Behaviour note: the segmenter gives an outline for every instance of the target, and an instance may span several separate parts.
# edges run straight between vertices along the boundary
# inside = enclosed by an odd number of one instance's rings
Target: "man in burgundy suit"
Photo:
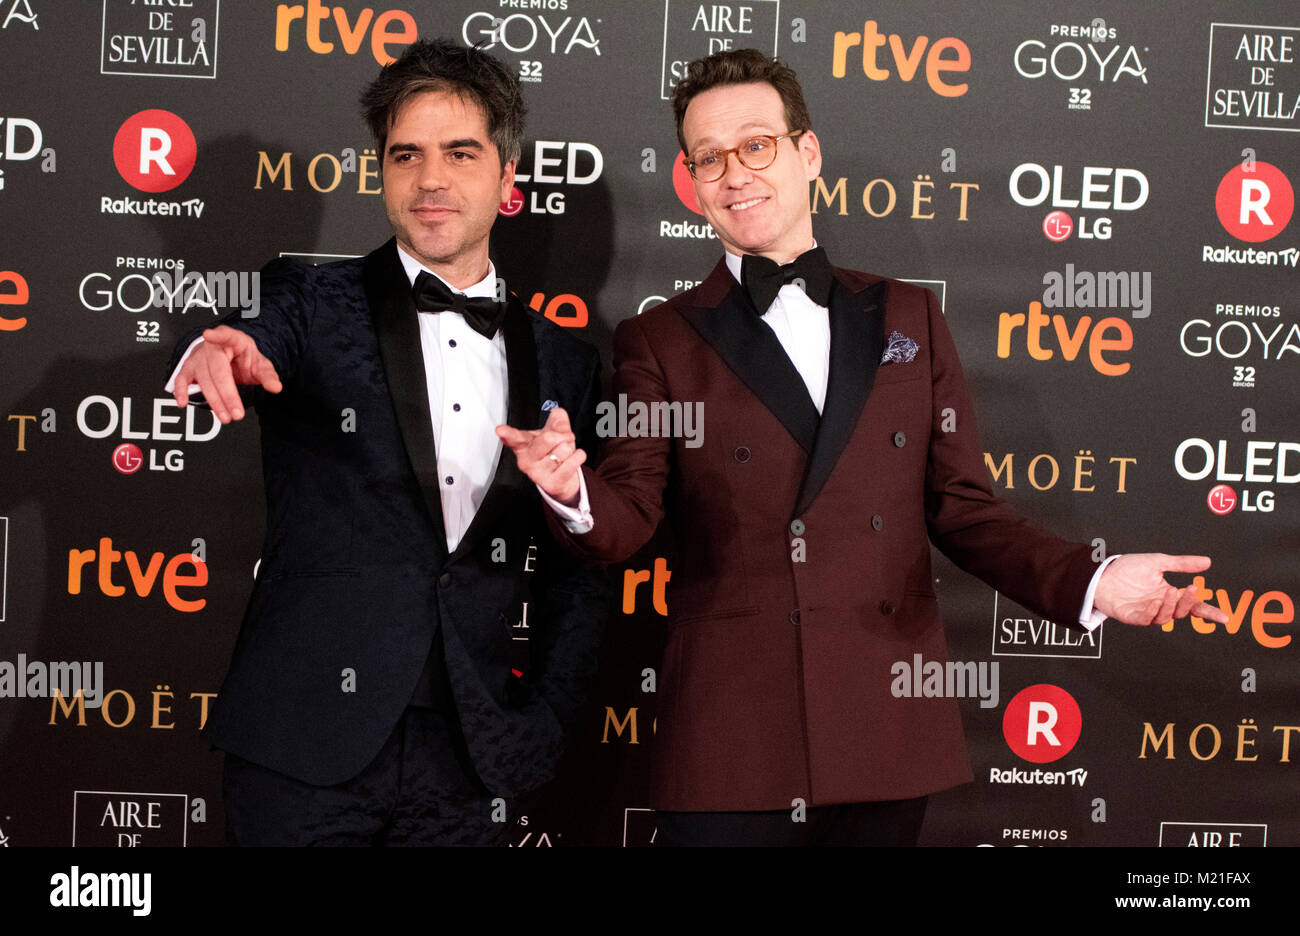
[[[679,137],[701,206],[727,252],[703,284],[619,325],[614,335],[615,391],[633,402],[702,403],[708,424],[702,441],[656,437],[609,437],[598,472],[588,470],[560,409],[539,432],[497,429],[551,504],[551,529],[574,553],[603,561],[622,561],[647,542],[667,509],[683,555],[673,575],[652,784],[661,842],[673,844],[915,844],[929,794],[972,779],[958,708],[953,699],[893,698],[891,666],[898,660],[946,661],[946,647],[930,566],[930,540],[960,566],[1046,618],[1092,628],[1108,616],[1136,624],[1217,612],[1164,582],[1163,570],[1196,571],[1209,566],[1206,558],[1126,555],[1098,568],[1087,547],[1060,539],[1018,515],[992,494],[958,357],[934,294],[911,284],[831,267],[813,235],[807,184],[820,174],[821,152],[792,70],[752,49],[692,62],[673,99]]]

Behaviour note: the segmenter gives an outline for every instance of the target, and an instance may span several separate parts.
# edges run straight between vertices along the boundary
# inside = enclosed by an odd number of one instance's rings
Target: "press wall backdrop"
[[[418,35],[487,46],[521,75],[530,112],[516,190],[492,233],[496,268],[527,303],[608,354],[613,326],[703,279],[722,253],[680,165],[668,97],[686,61],[718,49],[751,46],[779,56],[799,73],[825,160],[811,191],[816,235],[836,264],[926,284],[940,298],[975,397],[993,488],[1038,521],[1097,550],[1209,553],[1215,564],[1194,580],[1232,619],[1137,629],[1109,623],[1088,638],[1018,607],[936,555],[935,573],[952,659],[976,663],[962,706],[976,781],[932,797],[922,842],[929,845],[1294,845],[1300,843],[1300,645],[1294,624],[1300,587],[1299,228],[1291,221],[1300,160],[1300,15],[1290,0],[964,3],[825,0],[349,0],[284,4],[246,0],[0,0],[0,843],[11,845],[220,845],[220,757],[199,736],[229,659],[259,557],[264,506],[255,418],[223,428],[203,409],[178,410],[163,389],[168,353],[180,334],[252,301],[255,271],[276,255],[321,262],[366,253],[387,239],[378,157],[358,115],[357,96],[379,67]],[[677,552],[663,536],[614,574],[624,594],[609,631],[599,686],[560,777],[513,817],[512,841],[524,846],[651,844],[647,781],[655,730],[656,680]],[[897,692],[938,691],[922,661],[902,661]],[[67,699],[72,666],[103,683],[99,705]],[[521,606],[515,632],[520,665],[527,659],[528,619]],[[624,589],[625,573],[649,570],[649,583]]]

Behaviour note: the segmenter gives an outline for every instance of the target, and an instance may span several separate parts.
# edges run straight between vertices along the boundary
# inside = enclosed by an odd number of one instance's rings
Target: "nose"
[[[436,191],[447,187],[447,169],[440,154],[432,158],[426,158],[421,162],[417,176],[417,183],[420,190]]]
[[[725,155],[724,172],[721,179],[727,186],[738,187],[749,181],[752,176],[753,171],[746,167],[740,160],[738,153],[730,152]]]

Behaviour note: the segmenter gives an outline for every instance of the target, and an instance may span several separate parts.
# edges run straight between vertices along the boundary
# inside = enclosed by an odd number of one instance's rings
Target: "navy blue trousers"
[[[337,786],[321,787],[299,781],[226,753],[223,786],[228,844],[238,846],[443,846],[498,846],[507,844],[513,811],[490,793],[477,779],[455,717],[428,708],[409,707],[375,759],[357,776]]]

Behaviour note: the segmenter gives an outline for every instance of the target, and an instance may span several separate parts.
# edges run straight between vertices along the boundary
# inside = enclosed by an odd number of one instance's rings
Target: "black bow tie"
[[[764,314],[775,300],[782,286],[792,283],[801,287],[811,300],[822,306],[828,306],[832,282],[832,271],[824,250],[819,246],[802,254],[789,264],[780,265],[765,257],[747,254],[742,259],[742,282],[759,314]]]
[[[484,297],[468,297],[460,293],[453,292],[438,278],[423,271],[418,274],[413,287],[413,294],[417,311],[424,313],[436,313],[446,311],[461,313],[470,327],[487,338],[492,339],[500,328],[505,312],[505,305],[492,298]]]

